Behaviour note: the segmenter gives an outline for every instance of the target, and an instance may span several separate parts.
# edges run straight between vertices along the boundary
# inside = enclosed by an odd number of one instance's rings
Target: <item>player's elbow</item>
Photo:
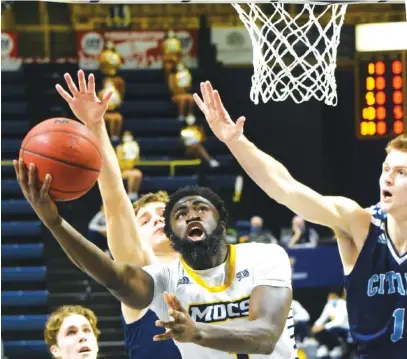
[[[267,340],[263,340],[265,341],[260,345],[258,354],[265,355],[271,355],[273,352],[275,347],[272,341],[268,339]]]
[[[261,334],[257,337],[259,341],[258,346],[258,353],[256,354],[268,355],[272,354],[274,350],[276,343],[279,340],[277,339],[273,329],[274,328],[264,327]]]

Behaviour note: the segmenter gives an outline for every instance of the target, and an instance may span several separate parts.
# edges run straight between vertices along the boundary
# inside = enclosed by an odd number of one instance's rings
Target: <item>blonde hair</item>
[[[397,150],[404,152],[407,152],[407,135],[403,134],[395,138],[390,141],[386,147],[386,153],[388,154],[392,149]]]
[[[75,314],[84,316],[89,322],[97,339],[100,334],[100,331],[97,327],[97,318],[94,312],[87,308],[77,305],[66,305],[60,307],[50,315],[45,327],[44,334],[44,338],[49,350],[52,346],[57,344],[57,336],[61,326],[65,318],[71,315]]]
[[[144,195],[139,199],[135,202],[133,204],[134,210],[136,215],[137,215],[141,208],[150,203],[157,202],[161,202],[165,204],[169,203],[169,197],[167,192],[163,191],[159,191],[155,193],[148,193]]]

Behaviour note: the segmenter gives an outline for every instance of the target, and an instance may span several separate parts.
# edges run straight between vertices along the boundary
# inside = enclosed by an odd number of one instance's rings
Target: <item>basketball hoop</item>
[[[260,99],[265,103],[270,100],[283,101],[290,98],[297,103],[305,102],[313,98],[332,106],[337,105],[337,87],[335,77],[337,51],[340,40],[340,33],[345,17],[348,5],[339,1],[296,0],[281,0],[285,3],[301,3],[302,9],[297,15],[290,14],[284,3],[277,0],[269,2],[269,11],[266,15],[261,4],[252,2],[246,4],[232,3],[251,38],[253,49],[253,62],[254,70],[250,98],[257,105]],[[360,0],[353,3],[363,2]]]

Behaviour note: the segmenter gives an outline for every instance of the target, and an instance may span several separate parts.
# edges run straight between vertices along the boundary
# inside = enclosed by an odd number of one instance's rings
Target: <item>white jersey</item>
[[[175,295],[194,321],[215,325],[228,320],[237,320],[248,321],[250,294],[255,287],[261,285],[291,288],[291,268],[288,256],[283,248],[275,244],[247,243],[243,244],[231,245],[228,260],[220,266],[206,270],[193,270],[181,259],[165,265],[152,265],[144,268],[154,279],[155,284],[153,300],[150,307],[162,321],[168,321],[168,307],[163,298],[164,290]],[[238,358],[263,359],[297,359],[296,347],[294,337],[294,326],[292,310],[290,310],[283,332],[272,354],[268,355],[253,354],[247,355],[239,355],[216,350],[189,343],[179,343],[175,341],[184,359],[234,359]]]

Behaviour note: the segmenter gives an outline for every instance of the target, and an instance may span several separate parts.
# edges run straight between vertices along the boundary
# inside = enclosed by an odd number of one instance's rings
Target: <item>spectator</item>
[[[173,102],[177,105],[178,109],[178,120],[183,121],[187,119],[191,122],[196,120],[193,112],[195,104],[192,93],[192,77],[190,72],[183,63],[179,63],[170,75],[169,78],[169,86],[172,97]]]
[[[141,171],[134,167],[139,160],[140,156],[140,148],[138,144],[130,131],[126,131],[123,133],[122,142],[116,148],[116,152],[122,174],[123,179],[127,180],[127,191],[129,198],[133,201],[138,200],[138,194],[142,179],[143,176]]]
[[[183,50],[181,41],[176,36],[174,30],[169,30],[164,39],[161,45],[162,54],[164,71],[168,77],[174,70],[176,66],[182,59],[182,54]]]
[[[318,244],[319,236],[315,229],[308,227],[304,219],[298,216],[294,216],[292,222],[292,227],[288,234],[283,235],[281,239],[281,243],[285,246],[289,248],[308,247],[314,247]]]
[[[100,69],[103,75],[102,84],[102,88],[98,94],[99,98],[103,98],[103,97],[107,91],[112,91],[113,94],[109,102],[108,108],[105,117],[109,132],[112,142],[116,142],[119,141],[123,121],[123,117],[120,112],[120,107],[124,98],[125,88],[125,83],[123,78],[117,75],[118,68],[122,65],[122,61],[120,55],[116,50],[113,43],[109,41],[107,41],[104,49],[100,56]]]
[[[347,341],[349,333],[349,328],[348,315],[346,306],[346,302],[341,296],[342,290],[336,290],[330,292],[328,295],[327,302],[320,316],[312,327],[312,332],[320,345],[317,351],[317,358],[322,358],[329,355],[332,358],[342,357],[342,343]]]
[[[308,312],[298,301],[293,299],[292,301],[292,305],[294,324],[294,331],[297,344],[303,343],[304,339],[308,337],[311,329],[309,324],[310,316]]]
[[[248,236],[244,236],[240,238],[240,242],[248,242],[269,243],[278,243],[278,241],[274,235],[270,231],[263,228],[263,218],[256,216],[252,216],[250,223],[250,231]]]
[[[195,125],[195,117],[188,117],[187,120],[187,126],[181,130],[180,137],[186,148],[186,155],[191,157],[200,158],[204,160],[208,163],[211,168],[219,167],[219,162],[210,156],[208,152],[205,148],[203,144],[205,140],[206,136],[203,127]]]
[[[106,250],[107,246],[106,235],[107,237],[106,228],[106,222],[103,205],[102,205],[99,211],[95,215],[89,223],[88,229],[89,235],[89,239],[101,249]]]

